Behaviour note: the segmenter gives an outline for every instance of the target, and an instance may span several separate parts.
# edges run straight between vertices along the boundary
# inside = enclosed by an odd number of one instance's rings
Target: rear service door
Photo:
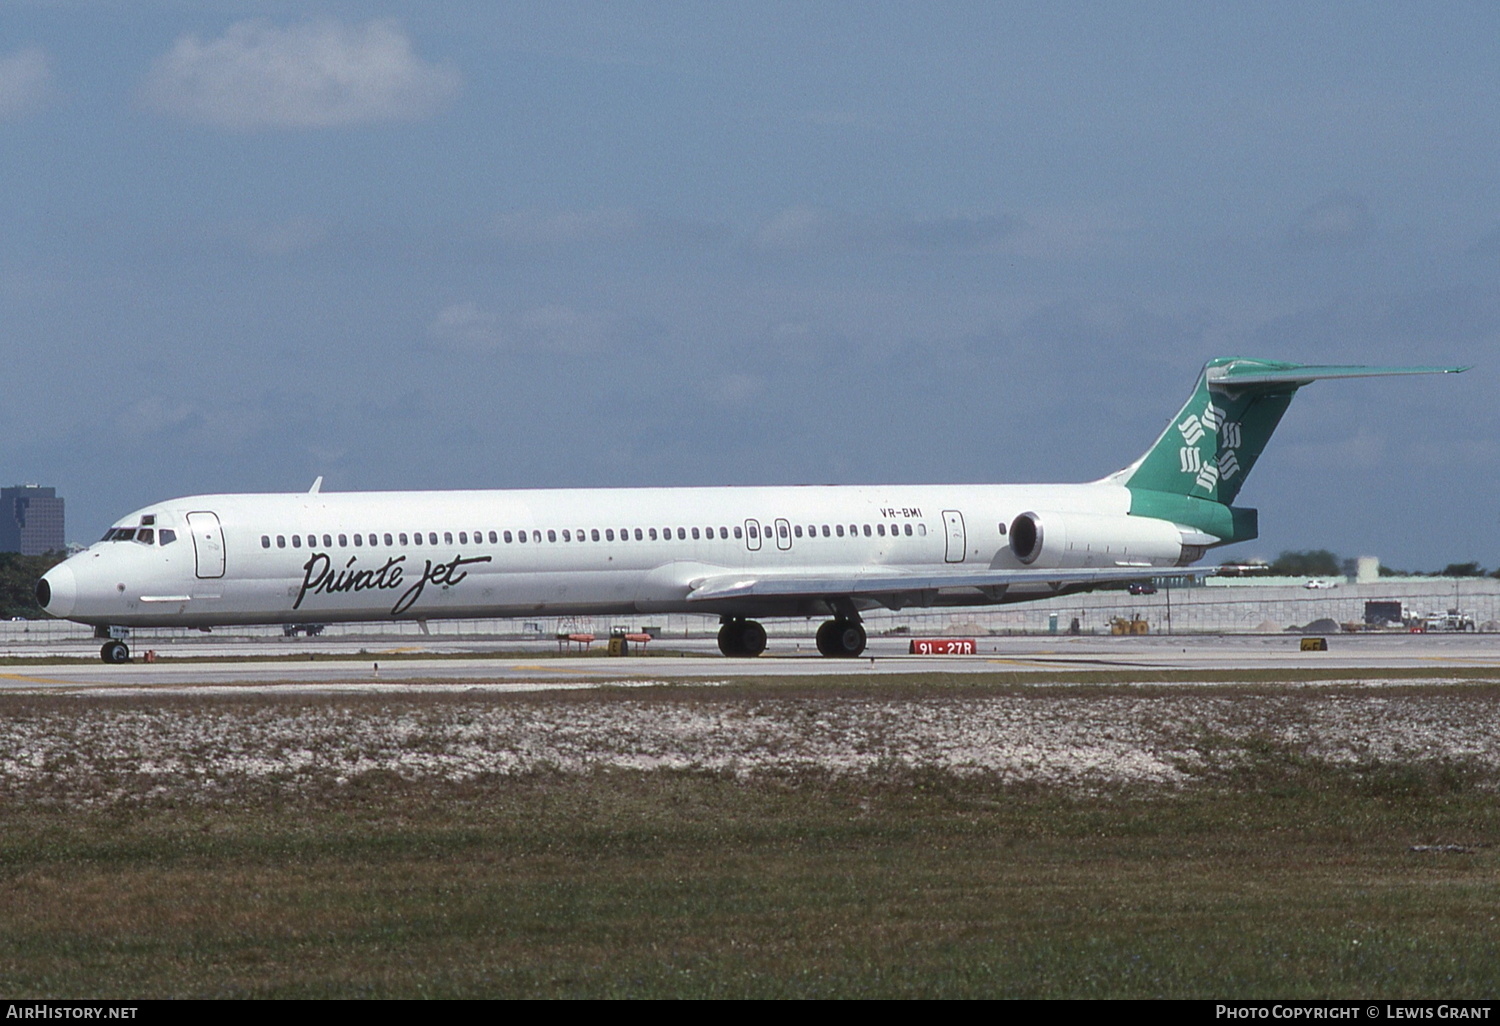
[[[965,558],[966,544],[966,536],[963,518],[961,512],[952,510],[946,510],[942,514],[945,522],[946,544],[946,551],[945,560],[949,563],[963,562]]]
[[[203,579],[221,578],[225,571],[225,558],[223,537],[219,521],[215,513],[201,511],[188,513],[187,519],[196,557],[196,576]]]

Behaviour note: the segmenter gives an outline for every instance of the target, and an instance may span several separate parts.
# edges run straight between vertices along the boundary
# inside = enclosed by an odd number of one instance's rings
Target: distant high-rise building
[[[34,485],[18,485],[0,489],[0,552],[17,552],[24,555],[40,555],[50,551],[65,551],[64,500],[56,496],[54,488]]]

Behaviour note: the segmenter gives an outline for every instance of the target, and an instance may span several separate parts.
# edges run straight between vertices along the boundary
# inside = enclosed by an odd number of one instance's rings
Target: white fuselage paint
[[[777,598],[689,601],[695,582],[734,573],[847,573],[853,568],[952,571],[957,567],[1026,569],[1012,553],[1001,527],[1028,510],[1125,517],[1130,493],[1114,483],[1066,485],[830,486],[205,495],[167,501],[138,510],[116,523],[120,529],[152,523],[156,541],[101,541],[50,571],[54,614],[85,623],[131,627],[682,612],[759,616],[821,615],[830,607],[819,599]],[[1113,565],[1130,553],[1098,553],[1082,547],[1044,557],[1046,567]],[[957,586],[926,597],[927,605],[994,603],[1000,596]],[[1017,585],[1002,600],[1013,601],[1048,593],[1046,585]],[[1177,560],[1154,552],[1144,562],[1169,567]],[[163,528],[177,534],[172,544],[159,544]]]

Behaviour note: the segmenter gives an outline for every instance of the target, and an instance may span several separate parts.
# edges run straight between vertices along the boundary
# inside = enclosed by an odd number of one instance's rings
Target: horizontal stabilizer
[[[1233,502],[1264,449],[1298,389],[1316,380],[1459,373],[1467,367],[1320,365],[1221,356],[1207,362],[1187,402],[1141,459],[1107,479],[1127,486],[1133,492],[1132,514],[1156,516],[1163,503],[1151,496],[1162,495],[1204,501],[1226,507]],[[1213,533],[1204,522],[1177,521]],[[1243,541],[1254,534],[1238,534],[1223,541]]]
[[[1210,364],[1204,373],[1210,387],[1233,388],[1254,385],[1287,384],[1302,386],[1315,380],[1423,374],[1458,373],[1466,371],[1468,367],[1416,366],[1385,366],[1270,364],[1264,361],[1233,361],[1218,365]]]

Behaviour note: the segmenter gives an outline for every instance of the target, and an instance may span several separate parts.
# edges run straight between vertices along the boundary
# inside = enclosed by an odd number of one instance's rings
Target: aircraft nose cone
[[[55,617],[65,618],[74,610],[77,594],[76,580],[72,570],[65,565],[58,565],[49,570],[37,583],[36,592],[38,602],[46,612]]]

